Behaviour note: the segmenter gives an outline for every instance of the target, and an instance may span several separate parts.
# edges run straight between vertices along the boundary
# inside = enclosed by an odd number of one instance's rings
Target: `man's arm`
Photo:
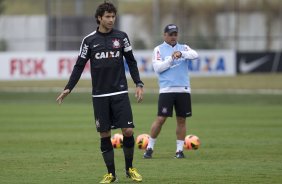
[[[155,72],[160,73],[164,72],[165,71],[171,67],[173,63],[174,57],[173,59],[174,55],[174,53],[172,56],[168,56],[164,59],[166,60],[162,60],[160,51],[158,47],[157,46],[154,50],[152,58],[153,67]]]
[[[142,101],[143,99],[143,89],[144,83],[141,81],[138,68],[137,65],[137,63],[132,52],[132,49],[131,51],[125,52],[124,55],[125,58],[129,68],[130,74],[133,80],[136,85],[136,89],[135,96],[137,99],[137,101],[138,103]]]
[[[136,89],[135,96],[137,99],[137,101],[138,103],[142,101],[143,99],[143,89],[144,83],[141,81],[138,68],[137,66],[137,62],[133,54],[132,48],[130,44],[130,42],[127,35],[126,35],[123,41],[124,41],[124,43],[123,54],[125,58],[128,65],[130,74],[133,80],[136,85]]]
[[[128,65],[130,74],[133,80],[136,85],[143,85],[143,83],[140,78],[139,71],[137,66],[137,62],[133,54],[132,50],[129,51],[125,52],[124,51],[124,56]]]
[[[125,58],[128,65],[130,74],[134,82],[137,86],[143,87],[144,84],[143,83],[140,79],[139,71],[137,66],[137,62],[133,54],[132,48],[128,37],[125,33],[125,38],[123,40],[124,43],[123,54]]]
[[[190,46],[185,45],[185,50],[183,51],[181,51],[181,57],[185,59],[191,59],[189,60],[197,59],[199,56],[197,52],[189,47]]]
[[[57,97],[56,101],[60,104],[62,103],[64,98],[70,93],[75,86],[79,80],[86,64],[89,58],[90,53],[89,48],[89,46],[84,39],[82,42],[80,49],[80,51],[75,65],[74,66],[74,67],[68,82],[64,89],[64,91]]]
[[[74,67],[68,82],[64,89],[69,89],[71,92],[72,90],[75,86],[79,80],[86,64],[88,59],[81,58],[79,55],[75,65],[74,66]]]

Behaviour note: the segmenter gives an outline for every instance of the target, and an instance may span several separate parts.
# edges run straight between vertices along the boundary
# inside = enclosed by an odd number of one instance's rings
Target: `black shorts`
[[[172,117],[173,113],[173,107],[175,108],[176,116],[179,117],[188,117],[192,116],[191,99],[190,93],[161,93],[159,94],[158,107],[158,116],[168,117]]]
[[[124,128],[134,128],[132,112],[130,102],[129,100],[128,93],[123,93],[125,94],[113,95],[115,96],[99,97],[93,97],[93,104],[96,127],[96,128],[98,132],[103,132],[111,130],[109,129]]]

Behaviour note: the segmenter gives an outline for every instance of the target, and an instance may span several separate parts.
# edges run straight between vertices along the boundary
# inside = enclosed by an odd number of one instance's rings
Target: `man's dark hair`
[[[111,3],[107,1],[105,1],[105,2],[99,5],[96,11],[95,15],[96,21],[99,26],[100,22],[98,19],[98,17],[102,17],[103,16],[105,12],[113,13],[116,14],[117,12],[117,10],[115,6]]]

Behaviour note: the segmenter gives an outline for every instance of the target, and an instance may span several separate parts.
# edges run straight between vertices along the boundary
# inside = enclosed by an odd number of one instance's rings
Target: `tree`
[[[5,51],[7,47],[5,40],[4,40],[0,38],[0,51]],[[4,11],[4,5],[3,4],[4,0],[0,0],[0,16]]]
[[[4,5],[3,4],[4,0],[0,0],[0,13],[1,15],[4,10]]]

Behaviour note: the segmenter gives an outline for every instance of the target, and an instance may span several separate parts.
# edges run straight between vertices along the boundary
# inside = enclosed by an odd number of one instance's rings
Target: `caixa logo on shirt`
[[[112,58],[118,58],[120,55],[120,51],[109,51],[107,52],[99,52],[95,54],[95,59],[99,59]]]

